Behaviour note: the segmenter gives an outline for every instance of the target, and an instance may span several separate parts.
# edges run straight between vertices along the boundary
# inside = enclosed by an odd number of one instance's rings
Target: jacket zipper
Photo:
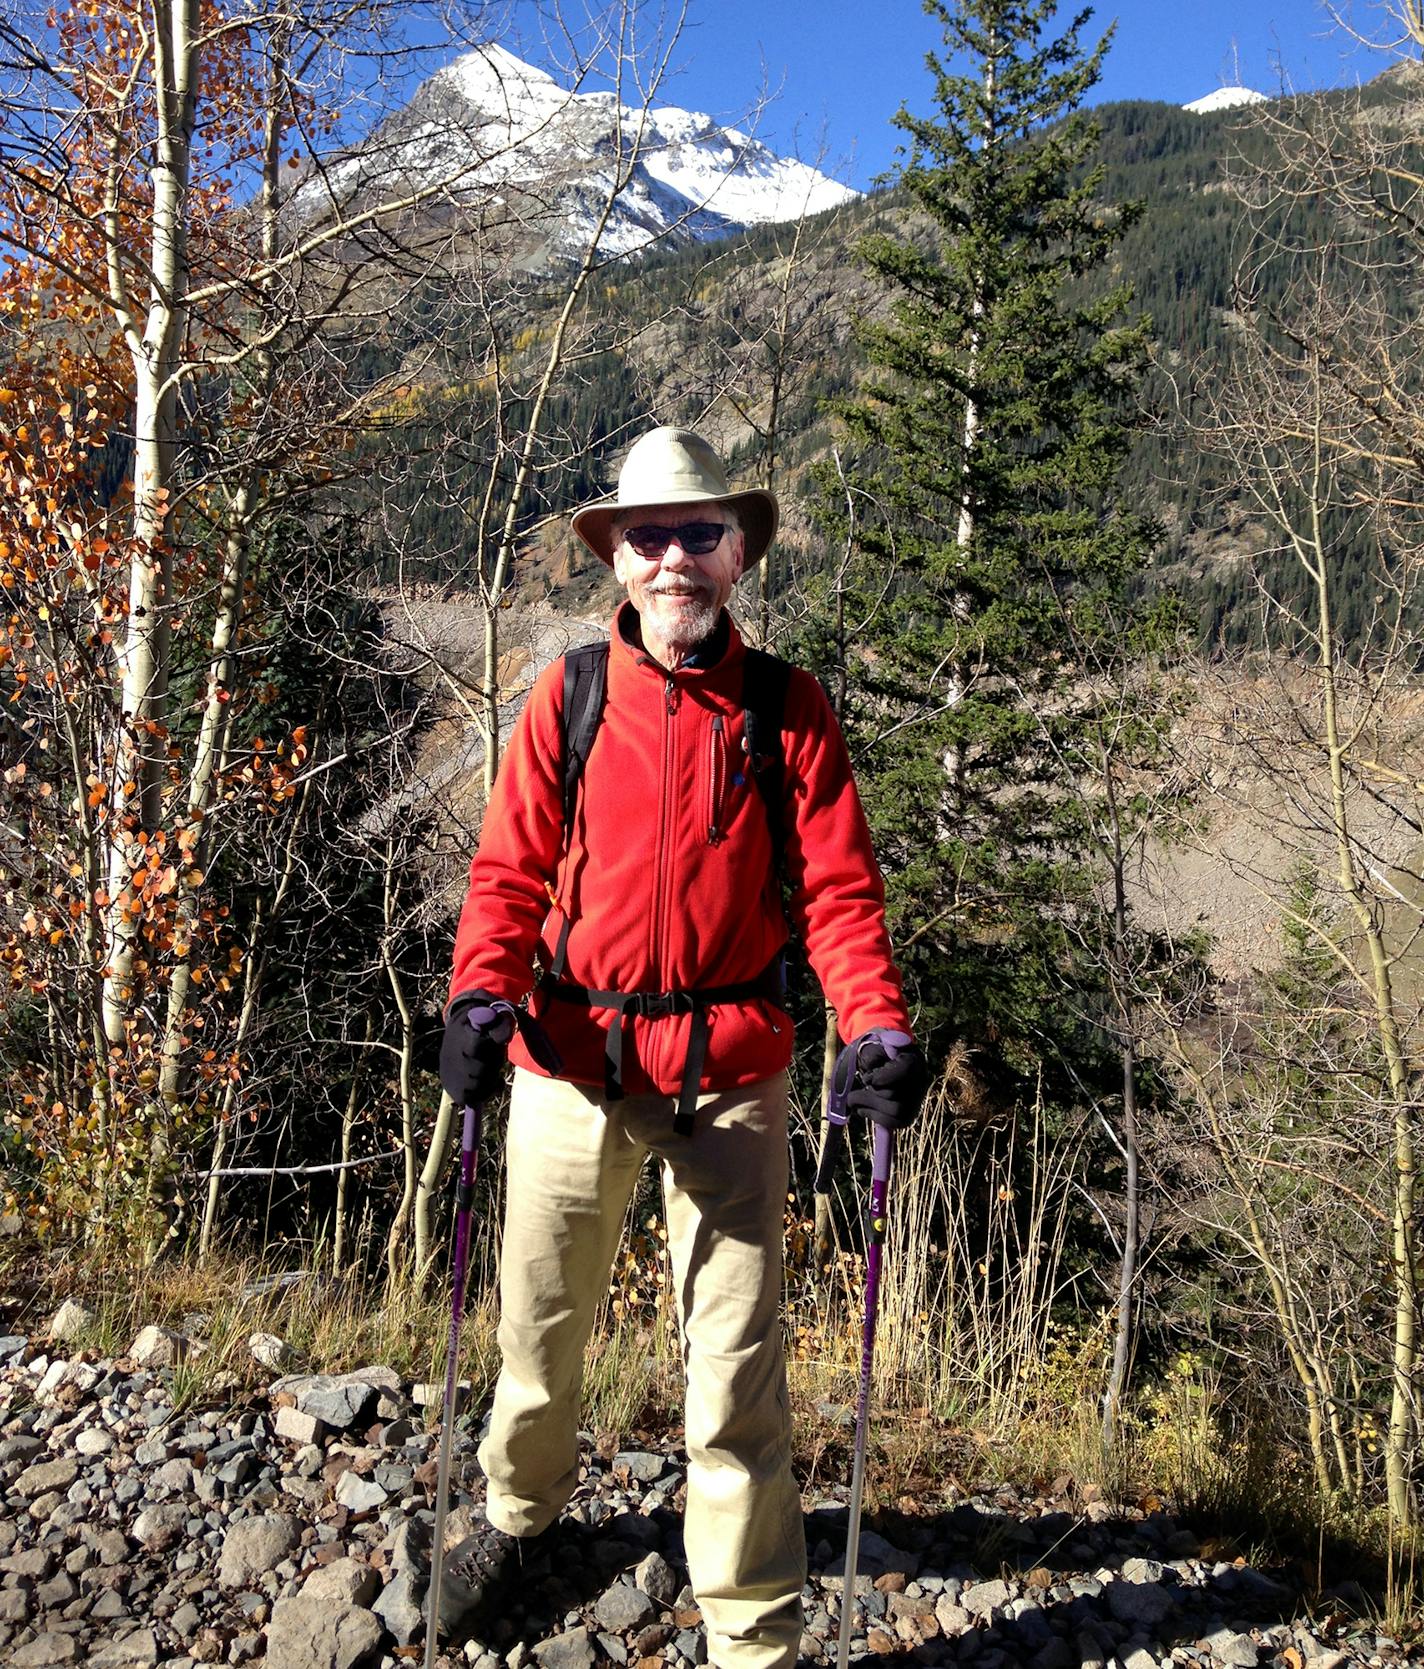
[[[680,708],[680,690],[673,676],[665,674],[663,710],[658,829],[655,869],[655,906],[653,914],[653,943],[650,964],[660,982],[667,983],[662,963],[664,946],[667,941],[666,923],[670,914],[670,853],[673,833],[672,796],[675,774],[673,767],[675,748],[673,724]],[[650,1074],[655,1078],[662,1062],[650,1059],[645,1063]],[[660,1037],[661,1028],[654,1028],[653,1039]]]
[[[725,790],[725,746],[723,717],[719,714],[713,716],[711,721],[709,791],[708,844],[716,846],[724,837],[724,832],[720,826]]]

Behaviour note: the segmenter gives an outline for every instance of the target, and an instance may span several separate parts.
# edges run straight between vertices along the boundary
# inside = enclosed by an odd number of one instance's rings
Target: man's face
[[[727,522],[722,508],[714,503],[697,502],[649,507],[628,513],[614,553],[614,570],[641,618],[645,649],[665,665],[676,666],[711,633],[743,567],[744,540],[741,531]],[[661,555],[640,553],[627,536],[643,528],[689,529],[695,524],[717,524],[725,531],[710,553],[691,555],[675,536]]]

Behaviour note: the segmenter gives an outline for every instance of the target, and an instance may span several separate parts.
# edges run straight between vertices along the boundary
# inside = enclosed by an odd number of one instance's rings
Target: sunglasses
[[[698,521],[675,527],[657,524],[646,524],[626,529],[622,536],[636,553],[648,560],[661,560],[675,539],[686,554],[696,556],[710,554],[718,546],[727,530],[724,523]]]

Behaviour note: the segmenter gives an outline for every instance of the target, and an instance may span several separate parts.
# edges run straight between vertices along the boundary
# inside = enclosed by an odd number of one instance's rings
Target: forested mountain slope
[[[587,348],[552,395],[545,426],[559,438],[524,506],[529,533],[518,583],[525,592],[582,610],[597,596],[601,578],[550,517],[609,485],[625,437],[652,421],[697,422],[721,441],[743,480],[764,480],[771,466],[790,510],[781,542],[784,571],[818,559],[805,509],[812,492],[806,468],[829,453],[835,435],[825,404],[864,374],[853,325],[884,304],[855,259],[856,241],[881,225],[909,226],[907,210],[892,189],[791,226],[767,226],[606,266],[581,315]],[[1259,625],[1253,563],[1266,544],[1222,463],[1212,457],[1198,432],[1230,335],[1234,283],[1247,267],[1254,301],[1269,304],[1274,274],[1259,262],[1242,193],[1270,150],[1261,122],[1282,105],[1195,114],[1161,102],[1127,101],[1097,108],[1105,202],[1141,201],[1145,213],[1124,237],[1110,282],[1128,282],[1155,335],[1155,371],[1126,482],[1163,520],[1156,575],[1183,595],[1206,646],[1231,648],[1251,641]],[[460,379],[462,311],[455,283],[432,279],[425,306],[391,322],[390,363],[412,363],[411,408],[428,417],[427,403],[490,392],[492,368],[471,341]],[[431,580],[450,578],[460,568],[460,496],[415,489],[412,507]],[[536,361],[564,292],[557,273],[508,281],[521,291],[523,328],[515,352]],[[1416,77],[1406,71],[1383,76],[1360,96],[1361,120],[1410,121]],[[1364,628],[1365,601],[1346,584],[1341,630],[1353,636]],[[1303,231],[1328,245],[1336,229],[1303,206]],[[1353,95],[1329,93],[1308,101],[1337,113]],[[1268,557],[1263,569],[1274,582],[1286,569]],[[430,355],[431,339],[443,337],[437,370]]]

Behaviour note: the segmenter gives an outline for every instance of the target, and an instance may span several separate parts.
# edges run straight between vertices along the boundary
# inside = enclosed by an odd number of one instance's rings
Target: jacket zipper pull
[[[668,675],[665,686],[665,702],[667,715],[672,716],[677,712],[679,689],[672,677]]]

